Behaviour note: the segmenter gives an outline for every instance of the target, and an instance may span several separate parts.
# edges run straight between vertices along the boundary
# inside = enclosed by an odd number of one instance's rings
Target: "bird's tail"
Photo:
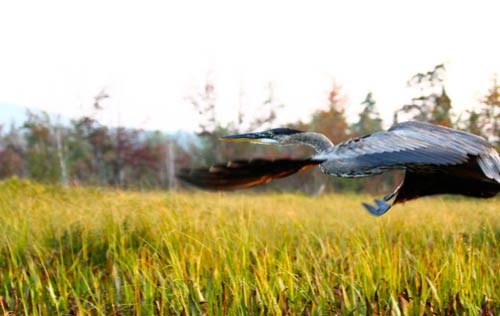
[[[175,175],[180,179],[192,185],[202,188],[216,190],[239,189],[248,188],[262,184],[268,183],[274,179],[286,177],[293,174],[315,166],[323,162],[322,160],[304,159],[280,159],[274,160],[258,159],[248,161],[238,160],[229,162],[225,164],[217,164],[209,168],[187,169],[182,169]]]

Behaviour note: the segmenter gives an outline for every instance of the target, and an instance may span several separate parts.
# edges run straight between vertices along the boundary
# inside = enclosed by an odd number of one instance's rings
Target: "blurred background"
[[[304,3],[285,1],[148,1],[137,3],[118,1],[88,1],[78,4],[61,1],[31,2],[17,1],[0,5],[0,178],[17,177],[67,185],[112,186],[137,189],[175,189],[183,186],[174,177],[179,168],[207,165],[224,160],[253,157],[270,158],[308,156],[311,151],[267,146],[221,144],[218,136],[283,126],[326,133],[335,143],[388,128],[396,122],[415,119],[457,128],[481,135],[500,148],[500,65],[499,20],[500,4],[494,1],[477,1],[472,5],[450,1],[319,1]],[[391,174],[360,181],[327,177],[314,170],[256,189],[298,191],[310,194],[335,191],[389,191],[401,175]]]

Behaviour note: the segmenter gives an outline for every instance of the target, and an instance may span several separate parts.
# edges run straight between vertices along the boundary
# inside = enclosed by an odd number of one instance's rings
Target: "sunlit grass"
[[[350,314],[354,315],[399,314],[421,315],[442,314],[473,314],[497,309],[500,298],[500,200],[479,200],[447,197],[418,200],[395,208],[380,218],[371,217],[359,204],[372,198],[349,194],[311,197],[294,194],[224,194],[210,193],[129,192],[106,189],[63,188],[40,185],[18,180],[0,182],[0,310],[17,314],[34,315],[223,315],[296,314],[309,315]]]

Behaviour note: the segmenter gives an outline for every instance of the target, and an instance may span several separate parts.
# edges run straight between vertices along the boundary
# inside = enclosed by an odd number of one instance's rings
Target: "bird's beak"
[[[224,136],[220,138],[221,141],[228,142],[248,142],[264,144],[277,143],[277,141],[271,138],[270,137],[267,133],[263,132],[257,132],[255,133],[249,133],[233,135]]]

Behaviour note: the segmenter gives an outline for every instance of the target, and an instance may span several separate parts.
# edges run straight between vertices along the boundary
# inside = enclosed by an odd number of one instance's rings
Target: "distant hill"
[[[21,125],[25,122],[27,118],[27,114],[28,110],[34,113],[42,113],[42,110],[25,107],[20,105],[0,103],[0,126],[8,127],[12,125],[17,126],[17,127]],[[54,113],[48,113],[50,118],[56,120],[56,119],[64,125],[68,124],[70,123],[70,119]]]
[[[12,104],[0,103],[0,127],[4,126],[3,131],[8,130],[12,124],[16,127],[20,127],[27,119],[27,112],[30,111],[34,113],[42,113],[43,111],[18,105]],[[169,135],[175,138],[179,145],[186,149],[192,144],[196,145],[200,143],[195,133],[180,130],[173,132],[160,131],[165,135]],[[59,122],[63,125],[69,126],[72,119],[53,113],[48,113],[53,122]],[[153,133],[156,131],[148,130],[144,130],[144,134]]]
[[[9,126],[12,124],[18,126],[24,122],[26,118],[26,113],[28,109],[25,107],[9,104],[0,104],[0,125],[5,126]]]

